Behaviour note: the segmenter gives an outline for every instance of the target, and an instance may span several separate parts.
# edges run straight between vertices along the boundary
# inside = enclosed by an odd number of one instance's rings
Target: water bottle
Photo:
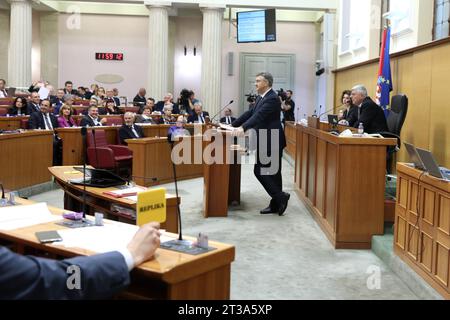
[[[358,134],[362,136],[364,134],[364,130],[363,123],[359,123],[358,130]]]

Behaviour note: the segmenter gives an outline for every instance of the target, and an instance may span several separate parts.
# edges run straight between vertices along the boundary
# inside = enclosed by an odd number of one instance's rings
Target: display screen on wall
[[[276,13],[275,9],[266,9],[268,10],[263,10],[244,12],[237,12],[237,42],[240,43],[255,42],[259,42],[276,41]]]
[[[98,60],[104,60],[119,61],[123,61],[123,53],[95,53],[95,59]]]

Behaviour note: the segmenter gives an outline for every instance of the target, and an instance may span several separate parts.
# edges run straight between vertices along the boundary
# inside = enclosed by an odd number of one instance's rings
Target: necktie
[[[361,107],[358,107],[358,121],[360,119],[361,109]]]
[[[3,89],[3,91],[2,89],[4,97],[7,97],[7,94],[6,90]]]
[[[229,116],[227,116],[227,124],[231,124],[231,120]]]
[[[51,124],[51,122],[48,117],[48,114],[43,114],[45,123],[46,125],[46,129],[48,130],[52,130],[53,128]]]
[[[139,135],[135,129],[135,127],[133,126],[131,126],[131,129],[133,133],[136,138],[139,138]]]
[[[200,115],[200,122],[203,123],[205,122],[204,119],[203,115]]]

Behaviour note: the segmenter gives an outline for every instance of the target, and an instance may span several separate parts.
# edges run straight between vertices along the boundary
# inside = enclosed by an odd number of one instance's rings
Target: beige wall
[[[40,32],[41,54],[41,64],[41,77],[46,80],[53,84],[58,85],[58,55],[59,51],[58,40],[58,32],[59,28],[58,23],[58,13],[46,13],[42,12],[40,16]]]
[[[238,110],[239,92],[239,78],[240,74],[239,65],[239,55],[241,52],[250,53],[274,53],[295,54],[295,87],[291,88],[294,92],[294,100],[297,106],[301,106],[302,110],[301,113],[313,114],[315,100],[315,83],[316,79],[315,72],[316,48],[316,25],[313,23],[277,22],[277,42],[258,43],[238,44],[236,40],[236,28],[232,26],[231,33],[231,39],[228,34],[229,28],[229,23],[224,21],[223,23],[222,62],[222,104],[225,105],[231,100],[235,101],[232,108],[234,111]],[[234,72],[232,76],[227,75],[227,52],[234,52]]]
[[[4,10],[0,10],[0,62],[1,60],[0,67],[0,78],[7,80],[8,78],[8,59],[9,37],[10,19],[9,15],[9,11]]]
[[[447,123],[450,119],[450,104],[447,93],[449,89],[450,77],[450,42],[441,45],[418,51],[392,59],[392,72],[394,88],[393,94],[404,93],[409,97],[409,111],[401,135],[402,140],[412,143],[419,147],[431,150],[440,164],[450,168],[450,127]],[[378,66],[378,62],[358,67],[336,73],[336,87],[335,100],[336,106],[340,105],[340,95],[342,91],[360,83],[366,85],[370,96],[374,97],[376,85]],[[409,161],[405,150],[403,146],[398,157],[398,161]]]

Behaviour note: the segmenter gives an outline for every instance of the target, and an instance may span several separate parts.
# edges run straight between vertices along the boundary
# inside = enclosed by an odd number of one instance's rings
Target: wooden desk
[[[133,180],[139,185],[148,186],[173,182],[173,169],[171,155],[171,148],[166,136],[159,138],[154,138],[132,139],[127,140],[128,146],[133,152],[133,167],[132,172]],[[176,164],[177,179],[182,180],[203,177],[203,168],[202,163],[198,164]],[[202,152],[202,136],[195,138],[189,137],[185,139],[198,139],[199,151]],[[194,148],[191,148],[191,156],[194,152]],[[200,160],[203,154],[199,154],[198,157]],[[177,145],[181,142],[176,142],[175,145]],[[188,158],[193,159],[192,156]]]
[[[53,131],[37,130],[35,131],[26,131],[21,133],[5,134],[0,134],[0,179],[3,183],[4,187],[11,190],[15,190],[51,181],[51,176],[47,168],[52,165],[53,151]]]
[[[58,135],[62,140],[62,163],[64,166],[71,165],[83,165],[83,146],[81,132],[81,127],[73,127],[71,128],[57,128],[56,131]],[[114,126],[104,126],[95,128],[96,129],[105,131],[107,141],[111,144],[117,144],[118,128],[120,127]],[[88,129],[89,132],[93,129]]]
[[[56,131],[62,140],[62,147],[63,151],[62,153],[63,161],[62,163],[64,166],[69,165],[81,165],[83,162],[81,127],[76,127],[74,128],[57,128]],[[145,137],[167,137],[168,129],[171,125],[142,125]],[[95,128],[98,130],[105,130],[107,140],[109,144],[119,144],[118,133],[120,126],[103,126]],[[193,128],[194,125],[187,125],[186,128]],[[109,116],[113,118],[118,116]],[[106,115],[101,117],[107,117]]]
[[[131,272],[131,284],[119,297],[130,299],[172,299],[201,300],[214,299],[221,300],[230,298],[230,278],[231,264],[234,260],[235,254],[235,248],[231,245],[210,241],[210,245],[218,249],[196,256],[188,255],[158,248],[153,259],[140,265]],[[38,254],[53,258],[67,258],[75,256],[87,256],[95,253],[79,248],[68,248],[50,244],[44,245],[39,243],[35,236],[35,232],[42,231],[59,230],[65,228],[54,223],[46,223],[9,231],[0,231],[0,239],[9,243],[15,251],[21,254]],[[62,209],[50,208],[53,214],[62,215]],[[19,200],[25,205],[33,202],[25,200]],[[184,237],[191,240],[192,238]]]
[[[371,236],[384,233],[384,199],[386,156],[386,147],[397,143],[396,139],[356,138],[341,138],[318,129],[297,125],[297,141],[295,175],[295,185],[297,193],[304,201],[312,214],[336,249],[366,249],[371,247]]]
[[[16,117],[0,117],[0,130],[13,130],[20,129],[21,127],[22,120],[24,120],[28,121],[29,117],[30,116],[18,116]]]
[[[286,122],[285,125],[285,133],[286,141],[287,145],[285,150],[287,154],[293,158],[295,158],[296,142],[296,126],[295,122]]]
[[[440,180],[402,163],[397,163],[397,198],[395,214],[394,241],[394,252],[446,299],[450,299],[450,183]]]
[[[122,213],[112,211],[112,205],[115,204],[127,209],[136,210],[136,202],[122,198],[115,198],[102,193],[118,189],[114,187],[108,188],[104,188],[86,187],[86,201],[88,208],[88,214],[93,215],[97,212],[104,213],[108,219],[132,224],[136,224],[135,218]],[[83,177],[81,172],[73,173],[75,172],[72,166],[64,167],[52,167],[48,169],[54,177],[57,183],[61,186],[64,191],[64,208],[68,210],[77,211],[82,211],[83,195],[83,186],[72,185],[68,180]],[[166,222],[162,224],[162,228],[174,233],[178,233],[178,219],[176,203],[176,196],[166,194],[167,208],[167,217]]]

